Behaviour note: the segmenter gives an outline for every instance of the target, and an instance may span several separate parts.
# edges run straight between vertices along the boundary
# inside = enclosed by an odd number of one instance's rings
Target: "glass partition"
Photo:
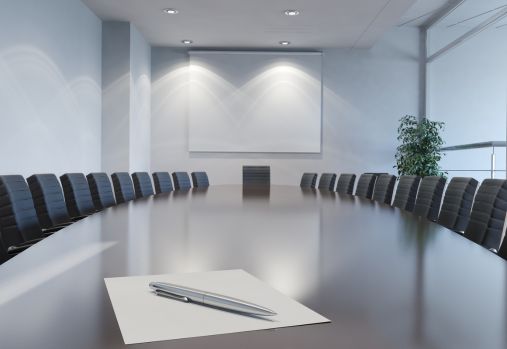
[[[427,116],[431,119],[446,122],[444,134],[445,146],[451,146],[492,141],[506,141],[507,97],[507,2],[503,0],[466,0],[443,19],[428,30],[428,55],[430,59],[428,66],[428,87]],[[494,149],[495,170],[493,175],[497,178],[505,178],[506,160],[505,147],[486,147],[447,152],[442,162],[443,168],[449,172],[449,176],[472,176],[479,180],[491,177],[492,154]]]

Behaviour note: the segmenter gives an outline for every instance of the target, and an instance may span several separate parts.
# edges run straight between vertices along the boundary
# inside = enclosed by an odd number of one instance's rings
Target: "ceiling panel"
[[[290,48],[365,47],[369,47],[384,33],[399,22],[400,18],[416,0],[227,0],[83,0],[101,19],[130,21],[140,30],[150,43],[155,46],[182,46],[181,39],[193,39],[195,47],[271,48],[280,47],[279,42],[285,40],[292,42]],[[300,16],[290,17],[284,15],[282,11],[293,8],[300,10]],[[168,7],[178,9],[179,13],[175,15],[164,14],[161,10]]]

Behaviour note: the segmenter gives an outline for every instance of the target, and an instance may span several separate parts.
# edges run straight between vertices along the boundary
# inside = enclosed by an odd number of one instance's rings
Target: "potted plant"
[[[397,147],[397,151],[395,156],[396,162],[395,168],[397,168],[399,175],[417,175],[422,177],[427,176],[445,176],[446,174],[441,169],[439,165],[442,155],[440,148],[444,143],[441,137],[440,132],[444,129],[445,122],[432,121],[425,118],[419,121],[415,116],[407,115],[400,119],[400,125],[398,128],[398,139],[401,144]]]

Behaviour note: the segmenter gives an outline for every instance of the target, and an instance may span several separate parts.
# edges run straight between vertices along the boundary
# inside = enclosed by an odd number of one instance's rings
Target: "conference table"
[[[289,186],[272,186],[269,190],[245,189],[241,186],[228,185],[174,192],[137,200],[98,212],[56,233],[0,266],[0,349],[19,348],[125,348],[103,278],[124,276],[243,269],[283,293],[330,319],[331,323],[149,343],[128,346],[134,348],[313,348],[446,348],[507,348],[507,264],[502,259],[458,234],[410,213],[362,198]]]

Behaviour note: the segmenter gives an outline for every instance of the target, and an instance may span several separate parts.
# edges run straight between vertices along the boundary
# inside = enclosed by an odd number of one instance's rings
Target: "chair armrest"
[[[9,255],[14,255],[19,253],[23,251],[44,239],[44,236],[43,238],[35,239],[23,242],[16,245],[10,246],[7,249],[8,256]]]
[[[66,227],[68,225],[62,226],[58,225],[60,226],[55,226],[50,228],[42,229],[43,234],[47,234],[51,235],[51,234],[60,230]]]
[[[498,252],[496,249],[492,248],[490,248],[489,251],[494,253],[497,254]]]
[[[10,246],[7,250],[7,254],[10,256],[16,255],[22,252],[32,246],[34,245],[32,244],[28,245],[28,244],[26,245],[14,246]]]
[[[66,223],[62,223],[55,225],[51,228],[48,229],[50,229],[59,227],[60,228],[64,228],[73,224],[73,222],[68,222]]]
[[[34,245],[39,242],[43,240],[47,236],[44,236],[44,237],[27,241],[11,246],[8,247],[7,250],[8,255],[18,254],[19,253]]]
[[[79,216],[73,217],[72,216],[71,221],[75,222],[85,218],[89,216],[87,215],[82,215],[84,216]]]
[[[42,241],[45,238],[37,238],[39,239],[35,239],[23,242],[16,245],[17,246],[31,246],[38,242]]]

